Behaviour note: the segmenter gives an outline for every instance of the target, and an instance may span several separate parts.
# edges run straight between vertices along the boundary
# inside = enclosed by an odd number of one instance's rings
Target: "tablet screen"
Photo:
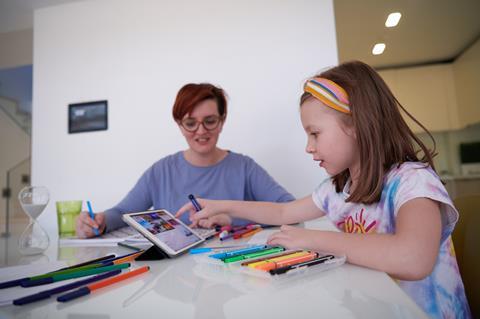
[[[153,211],[140,214],[131,215],[131,218],[169,247],[174,251],[177,252],[186,247],[202,240],[202,239],[192,232],[186,227],[171,216],[163,211]]]

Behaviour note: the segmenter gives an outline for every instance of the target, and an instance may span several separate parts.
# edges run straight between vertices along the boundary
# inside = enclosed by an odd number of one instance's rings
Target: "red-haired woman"
[[[131,191],[117,205],[103,213],[96,213],[94,222],[84,211],[77,220],[76,230],[78,237],[94,237],[92,227],[97,227],[101,233],[113,230],[126,225],[121,218],[122,213],[142,211],[152,208],[157,209],[165,209],[173,213],[183,205],[189,194],[195,194],[202,198],[257,201],[285,202],[294,200],[293,196],[281,186],[261,167],[252,159],[247,156],[217,147],[218,140],[227,116],[227,102],[225,92],[220,88],[208,83],[188,84],[181,88],[177,95],[173,108],[172,114],[188,144],[188,149],[162,158],[145,171]],[[245,224],[247,220],[233,219],[226,215],[219,215],[201,221],[199,226],[208,228],[214,225]],[[187,224],[191,224],[186,215],[181,218]]]

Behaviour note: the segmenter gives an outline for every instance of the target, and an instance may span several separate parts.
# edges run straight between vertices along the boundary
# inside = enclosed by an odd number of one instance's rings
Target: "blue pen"
[[[89,213],[90,216],[92,220],[95,220],[95,218],[91,205],[90,201],[87,201],[87,205]],[[100,235],[99,234],[99,232],[98,228],[93,228],[93,230],[96,236]]]
[[[193,194],[189,194],[188,197],[189,199],[192,203],[194,207],[197,212],[201,210],[202,209],[198,202]]]
[[[269,247],[265,245],[258,245],[256,246],[250,247],[248,248],[225,252],[209,255],[209,257],[217,259],[222,259],[235,256],[250,253],[252,253]]]

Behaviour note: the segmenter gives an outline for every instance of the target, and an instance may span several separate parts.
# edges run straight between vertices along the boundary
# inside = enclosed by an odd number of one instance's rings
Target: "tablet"
[[[124,214],[122,217],[125,222],[137,230],[149,240],[160,248],[170,256],[175,256],[187,250],[192,247],[201,243],[206,240],[166,210],[153,210],[142,212]]]

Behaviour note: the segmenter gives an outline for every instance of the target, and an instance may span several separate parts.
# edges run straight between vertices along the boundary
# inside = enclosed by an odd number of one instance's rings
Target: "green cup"
[[[60,237],[74,237],[76,232],[75,231],[76,219],[79,215],[82,209],[83,200],[71,200],[69,201],[57,201],[56,203],[58,230]]]

